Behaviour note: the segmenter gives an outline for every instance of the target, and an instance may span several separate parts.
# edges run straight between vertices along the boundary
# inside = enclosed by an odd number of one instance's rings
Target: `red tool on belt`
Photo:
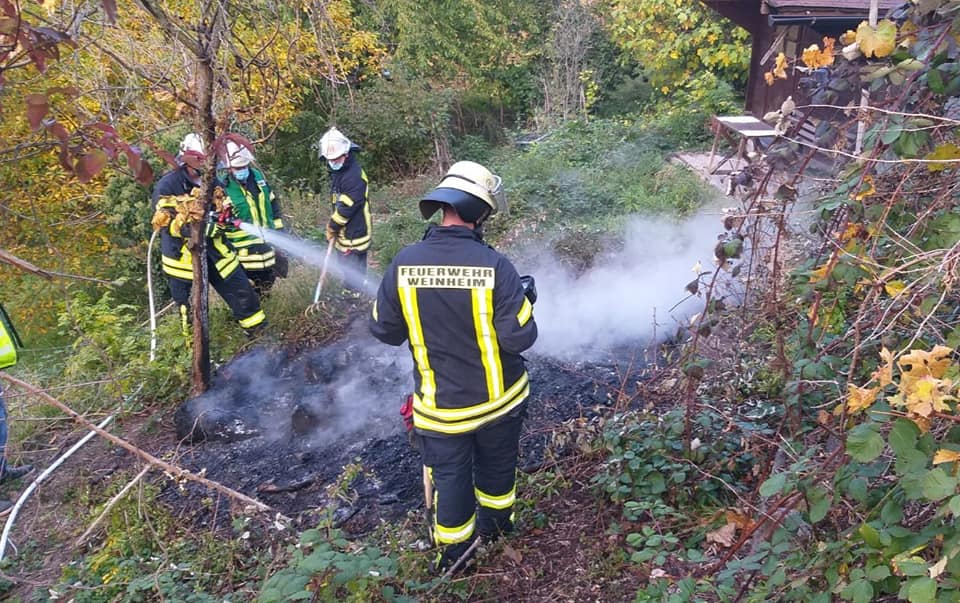
[[[400,413],[403,418],[405,426],[408,432],[412,430],[413,426],[413,398],[412,394],[408,394],[400,408]]]

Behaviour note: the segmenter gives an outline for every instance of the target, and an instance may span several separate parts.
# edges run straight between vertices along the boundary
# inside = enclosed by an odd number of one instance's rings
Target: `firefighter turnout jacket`
[[[351,150],[341,168],[335,171],[331,170],[331,195],[332,213],[328,227],[337,232],[335,246],[339,252],[365,252],[370,248],[372,226],[368,198],[368,179],[356,156],[356,152]]]
[[[537,333],[532,304],[524,295],[519,275],[509,260],[483,242],[479,235],[467,227],[431,225],[421,241],[400,251],[384,275],[372,312],[370,330],[375,337],[389,345],[401,345],[406,339],[414,360],[414,427],[423,435],[455,435],[468,433],[508,415],[525,401],[529,393],[528,376],[521,353],[535,343]]]
[[[179,222],[171,220],[160,229],[162,262],[163,272],[169,276],[188,281],[193,279],[192,255],[187,245],[190,235],[191,224],[186,224],[177,229]],[[181,166],[164,175],[155,186],[152,198],[154,210],[168,212],[171,217],[175,216],[177,209],[177,197],[189,194],[197,187],[188,177],[185,166]],[[236,252],[225,240],[222,236],[215,236],[208,240],[206,247],[211,268],[215,268],[220,277],[226,280],[240,265]]]
[[[244,222],[265,228],[279,230],[283,228],[280,205],[276,196],[267,183],[262,173],[251,166],[246,183],[240,183],[234,177],[229,176],[224,187],[227,196],[231,203],[233,216]],[[239,261],[246,271],[256,271],[269,269],[275,265],[276,261],[275,251],[264,239],[240,229],[226,231],[226,237],[236,250]]]

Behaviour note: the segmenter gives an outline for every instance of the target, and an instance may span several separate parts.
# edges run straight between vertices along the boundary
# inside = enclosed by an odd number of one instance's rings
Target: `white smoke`
[[[510,256],[521,273],[535,276],[539,296],[534,313],[540,336],[531,352],[560,359],[597,359],[613,348],[624,345],[650,344],[675,334],[679,325],[703,309],[702,297],[690,295],[684,288],[701,273],[714,270],[713,251],[722,228],[721,210],[714,208],[682,222],[661,219],[635,217],[625,228],[623,249],[613,252],[606,252],[595,258],[595,266],[581,274],[576,274],[548,251],[551,247],[547,241],[538,241]],[[303,261],[319,266],[324,263],[325,247],[285,234],[244,224],[240,227],[257,235]],[[377,278],[371,274],[365,293],[375,295]],[[338,254],[331,254],[330,269],[343,273],[336,260]]]
[[[356,282],[364,281],[366,275],[357,273],[353,268],[340,261],[340,255],[332,250],[328,253],[329,247],[318,244],[277,230],[267,229],[247,223],[239,223],[239,229],[264,239],[268,243],[288,254],[304,262],[321,268],[326,263],[329,275],[335,274],[344,281],[348,280],[348,276],[355,277],[349,280]],[[376,284],[368,279],[363,285],[364,293],[372,298],[376,293]]]
[[[577,276],[547,251],[515,261],[520,273],[534,275],[538,292],[534,313],[539,332],[538,340],[531,352],[566,360],[596,358],[606,350],[622,345],[648,344],[676,333],[678,325],[703,309],[702,299],[689,293],[684,288],[702,272],[713,270],[713,250],[723,226],[718,213],[703,214],[681,223],[647,218],[635,218],[626,228],[623,249],[597,258],[598,265]],[[540,244],[539,249],[549,249],[548,245]]]

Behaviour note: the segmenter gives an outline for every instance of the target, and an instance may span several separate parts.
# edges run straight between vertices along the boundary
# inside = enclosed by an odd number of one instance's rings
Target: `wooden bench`
[[[741,159],[747,160],[748,146],[752,146],[752,151],[759,152],[765,144],[763,139],[776,137],[780,134],[770,125],[751,115],[738,115],[734,116],[713,116],[711,120],[711,127],[715,134],[707,169],[710,174],[723,173],[729,173],[736,170],[736,163]],[[714,167],[713,163],[719,142],[722,138],[730,144],[732,150],[725,154]],[[730,163],[730,170],[723,172],[718,172],[725,163]]]

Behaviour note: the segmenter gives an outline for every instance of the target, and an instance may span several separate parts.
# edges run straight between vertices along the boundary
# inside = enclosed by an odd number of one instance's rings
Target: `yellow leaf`
[[[809,283],[813,284],[817,283],[825,279],[829,273],[832,269],[832,265],[829,261],[811,272]]]
[[[843,34],[841,35],[839,39],[842,45],[845,46],[852,44],[857,40],[857,34],[852,30],[848,30]]]
[[[801,59],[806,66],[812,69],[816,69],[829,66],[834,63],[833,49],[834,39],[826,37],[824,39],[824,48],[822,51],[818,45],[814,44],[803,50]]]
[[[852,384],[848,384],[848,396],[846,402],[846,406],[848,415],[853,415],[871,406],[880,390],[879,387],[868,388],[864,387],[862,388]],[[840,404],[834,411],[834,415],[838,415],[842,414],[844,405]]]
[[[901,25],[900,32],[901,35],[900,46],[909,47],[916,43],[917,37],[916,33],[920,30],[913,21],[907,20]]]
[[[908,378],[913,379],[925,376],[931,376],[937,379],[942,378],[951,363],[950,359],[953,349],[942,345],[936,345],[932,351],[913,350],[898,360],[898,365]]]
[[[960,148],[954,143],[946,143],[936,147],[933,151],[926,155],[923,159],[934,162],[927,165],[929,172],[938,172],[949,168],[958,166],[957,159],[960,159]]]
[[[873,29],[866,20],[860,24],[856,33],[856,40],[859,44],[861,50],[866,57],[882,58],[890,55],[895,48],[897,29],[896,24],[889,20],[883,20]]]
[[[897,280],[893,281],[890,281],[884,284],[884,288],[887,294],[892,297],[896,297],[907,288],[906,284],[902,281]]]
[[[876,190],[873,178],[870,174],[864,177],[863,181],[866,187],[862,190],[853,195],[853,198],[858,201],[860,201],[875,194]]]
[[[872,375],[872,378],[876,380],[881,388],[885,387],[892,383],[893,357],[892,352],[885,347],[883,347],[880,353],[880,356],[883,362]]]
[[[906,394],[905,404],[909,412],[925,417],[931,416],[936,411],[941,412],[951,409],[946,402],[954,399],[949,393],[953,383],[949,380],[936,379],[930,376],[925,376],[913,381]]]
[[[780,79],[787,79],[786,69],[787,63],[787,59],[784,53],[780,52],[776,58],[775,66],[772,72],[774,76]]]
[[[960,460],[960,452],[943,449],[939,449],[935,454],[933,458],[933,465],[950,462],[954,462]]]

